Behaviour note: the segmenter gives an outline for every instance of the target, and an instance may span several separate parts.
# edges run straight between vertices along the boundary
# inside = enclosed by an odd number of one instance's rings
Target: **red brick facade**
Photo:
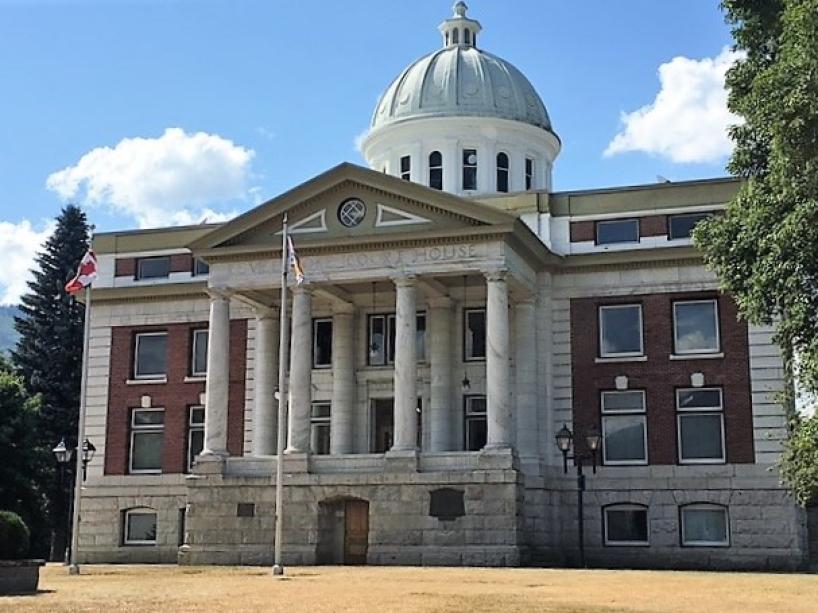
[[[747,324],[737,319],[737,307],[730,296],[717,295],[718,303],[722,358],[670,360],[673,350],[673,330],[672,303],[677,300],[717,297],[712,293],[664,293],[611,298],[585,298],[571,300],[571,335],[574,432],[585,433],[592,425],[601,430],[601,391],[615,389],[615,376],[624,375],[628,377],[629,389],[645,390],[648,444],[648,459],[650,464],[678,464],[675,389],[691,387],[690,375],[697,372],[704,373],[705,387],[718,386],[723,388],[726,457],[728,463],[753,463],[754,457]],[[599,331],[598,306],[613,304],[642,304],[644,345],[647,361],[596,362],[599,352]]]
[[[128,474],[131,409],[140,408],[142,395],[151,396],[151,407],[165,409],[163,460],[162,473],[185,473],[186,466],[188,415],[189,407],[200,404],[200,395],[205,389],[204,381],[184,382],[190,374],[193,330],[207,327],[207,322],[138,327],[112,327],[105,466],[105,474]],[[243,439],[247,320],[232,320],[230,330],[230,375],[228,409],[228,449],[232,455],[241,455],[243,451]],[[167,331],[168,335],[167,356],[167,384],[127,384],[128,379],[133,379],[133,367],[135,335],[141,332]]]
[[[132,258],[117,258],[115,261],[115,276],[120,277],[135,277],[137,270],[137,262],[139,258],[130,257]],[[184,253],[182,254],[174,254],[170,256],[170,272],[193,272],[193,258],[191,254]]]

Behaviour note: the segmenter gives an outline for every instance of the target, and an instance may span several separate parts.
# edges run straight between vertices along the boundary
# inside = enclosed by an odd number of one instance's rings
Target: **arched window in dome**
[[[443,162],[441,153],[438,151],[433,151],[429,156],[429,187],[439,190],[443,190]]]
[[[534,160],[530,158],[525,158],[525,188],[527,191],[532,189],[534,186]]]
[[[472,43],[474,47],[477,47],[477,32],[475,32],[473,36]]]
[[[404,180],[409,181],[411,177],[411,156],[404,156],[400,158],[400,177]]]
[[[471,33],[469,28],[465,28],[464,31],[464,44],[469,45],[471,41]]]
[[[445,34],[445,45],[448,46],[449,44],[449,35],[450,37],[448,30]]]
[[[452,32],[452,43],[455,44],[459,44],[459,30],[457,29],[453,29]]]
[[[462,189],[465,191],[473,191],[477,189],[477,167],[478,161],[476,149],[463,149],[463,154],[462,158],[463,162],[462,167]]]
[[[509,158],[507,154],[503,152],[499,152],[496,157],[496,192],[509,192]]]

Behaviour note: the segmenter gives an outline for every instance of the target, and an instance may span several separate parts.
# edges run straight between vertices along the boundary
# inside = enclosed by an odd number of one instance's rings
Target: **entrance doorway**
[[[319,538],[317,550],[317,563],[322,564],[336,564],[357,565],[366,564],[368,547],[368,531],[369,527],[368,516],[369,505],[367,501],[358,499],[341,499],[319,503]]]

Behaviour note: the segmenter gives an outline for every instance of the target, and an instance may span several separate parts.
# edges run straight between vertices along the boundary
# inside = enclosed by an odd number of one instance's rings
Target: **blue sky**
[[[100,231],[190,220],[206,214],[214,218],[246,209],[344,160],[362,163],[354,141],[365,129],[379,93],[407,63],[441,45],[436,26],[451,13],[450,0],[362,0],[305,2],[185,0],[0,0],[0,257],[24,272],[51,219],[67,198],[88,205],[89,215]],[[673,180],[723,175],[728,146],[722,133],[726,115],[716,82],[729,56],[721,53],[731,38],[715,0],[625,0],[619,1],[471,0],[469,15],[484,25],[479,46],[516,64],[540,92],[564,146],[553,173],[556,190],[654,182],[658,174]],[[21,286],[0,285],[0,303],[13,301]],[[661,84],[657,71],[664,64],[665,80]],[[623,124],[623,113],[635,114]]]

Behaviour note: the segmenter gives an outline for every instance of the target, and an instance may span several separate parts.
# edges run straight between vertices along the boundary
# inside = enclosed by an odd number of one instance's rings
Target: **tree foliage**
[[[64,285],[76,272],[77,267],[88,246],[89,230],[85,214],[77,206],[69,205],[60,212],[55,229],[36,258],[32,281],[28,283],[29,291],[22,298],[21,315],[15,318],[15,326],[20,336],[11,356],[30,393],[40,395],[41,403],[36,429],[38,446],[48,451],[65,436],[66,445],[75,446],[77,435],[83,342],[84,306],[64,292]],[[62,479],[53,461],[48,464],[42,485],[48,500],[48,516],[57,541],[56,549],[61,551],[67,522],[70,485],[67,479]]]
[[[21,378],[13,373],[9,364],[0,355],[0,502],[3,510],[19,514],[34,531],[33,548],[39,555],[47,551],[48,537],[43,509],[44,505],[44,496],[39,485],[48,459],[38,446],[35,433],[39,411],[39,398],[30,396],[25,389]],[[28,548],[28,539],[26,539],[26,551]]]
[[[743,317],[754,323],[776,325],[776,339],[785,354],[786,371],[807,390],[818,391],[818,0],[723,0],[727,20],[732,26],[736,49],[746,54],[727,72],[728,107],[745,121],[730,130],[736,147],[727,168],[745,180],[724,215],[699,225],[694,234],[695,244],[704,251],[706,263],[718,274],[723,287],[735,296]],[[793,471],[804,464],[797,460],[810,444],[818,448],[816,429],[808,429],[792,411],[793,438],[783,460],[782,473],[801,501],[816,497],[802,488],[810,480],[797,477]]]

